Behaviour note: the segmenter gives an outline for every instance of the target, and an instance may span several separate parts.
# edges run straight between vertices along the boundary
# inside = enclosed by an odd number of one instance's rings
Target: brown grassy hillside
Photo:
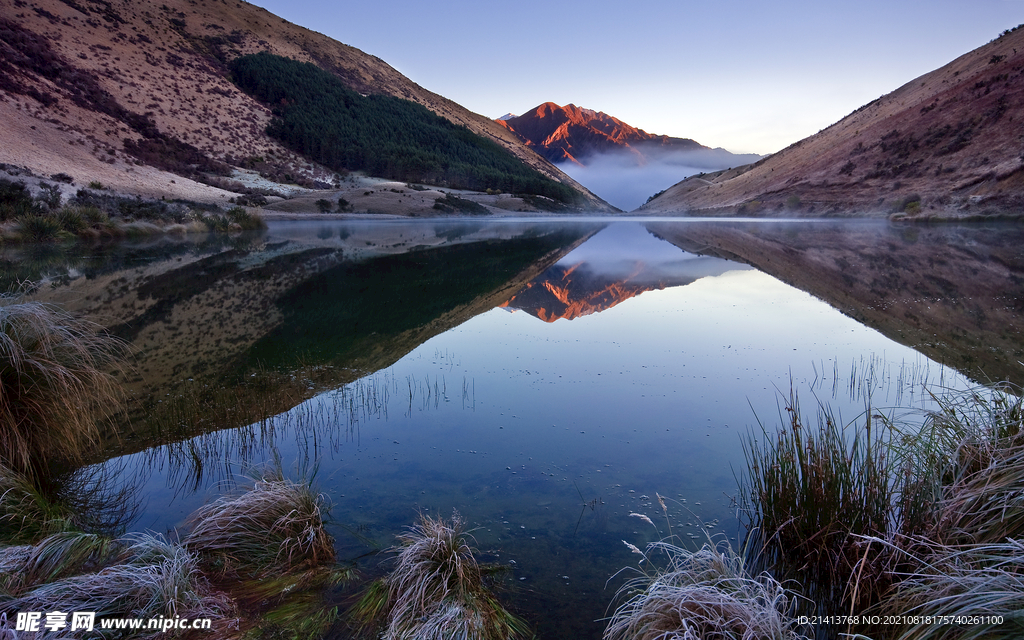
[[[691,176],[642,208],[649,212],[692,212],[768,216],[791,215],[854,215],[965,216],[1020,212],[1024,202],[1024,29],[1017,28],[939,69],[918,78],[864,106],[837,123],[757,163],[717,173]]]
[[[334,174],[296,155],[265,135],[270,110],[238,90],[227,78],[225,62],[239,55],[265,51],[314,63],[334,73],[358,92],[387,94],[415,101],[448,119],[492,139],[543,174],[579,189],[594,208],[608,206],[526,147],[503,127],[413,83],[381,60],[282,19],[248,3],[235,1],[135,0],[0,0],[0,163],[24,166],[41,175],[68,173],[79,183],[97,181],[115,189],[151,196],[186,197],[202,200],[225,200],[233,194],[200,183],[175,168],[177,162],[194,165],[198,154],[217,162],[254,169],[277,180],[312,184],[331,182]],[[236,191],[238,187],[225,177],[204,180]]]

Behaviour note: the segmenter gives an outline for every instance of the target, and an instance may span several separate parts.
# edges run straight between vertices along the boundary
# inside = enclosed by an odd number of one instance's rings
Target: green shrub
[[[97,206],[93,205],[78,206],[78,212],[87,223],[89,226],[104,225],[109,222],[109,216]]]
[[[40,183],[40,192],[38,200],[44,204],[49,211],[55,211],[60,207],[62,195],[59,188],[55,185],[50,185],[46,183]]]
[[[57,218],[53,216],[34,214],[21,216],[18,220],[18,232],[24,240],[39,242],[51,241],[59,239],[63,230],[60,222]]]
[[[40,213],[38,206],[32,198],[30,192],[23,182],[16,182],[6,179],[0,178],[0,221],[5,221],[27,215]]]
[[[761,208],[762,202],[755,199],[741,204],[737,209],[737,213],[744,215],[752,215],[757,213]]]
[[[665,193],[665,190],[662,190],[658,192],[648,197],[648,198],[645,202],[645,204],[649,203],[652,201]]]
[[[243,206],[256,207],[266,205],[268,201],[266,196],[261,194],[243,194],[245,195],[240,195],[235,198],[236,203]]]
[[[202,216],[201,220],[207,227],[209,231],[220,232],[226,232],[230,230],[230,221],[226,216],[217,214],[212,214],[210,215]]]
[[[331,211],[332,205],[330,201],[322,198],[315,201],[315,203],[318,209],[321,213],[327,213]]]
[[[90,226],[82,212],[78,207],[63,207],[53,215],[62,230],[74,234],[78,234],[82,232]]]
[[[229,223],[237,224],[244,230],[256,230],[265,229],[267,225],[261,216],[257,213],[251,213],[243,207],[237,206],[230,209],[226,212],[226,218]]]
[[[445,197],[436,199],[433,208],[444,212],[460,212],[478,215],[486,215],[490,213],[488,209],[482,205],[473,201],[458,197],[450,193],[446,193]]]

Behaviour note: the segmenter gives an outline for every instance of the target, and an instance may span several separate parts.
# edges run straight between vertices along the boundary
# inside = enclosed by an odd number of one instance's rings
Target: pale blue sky
[[[648,132],[689,138],[736,152],[770,153],[826,127],[865,103],[997,37],[1000,32],[1024,22],[1024,0],[924,1],[867,0],[834,2],[727,0],[701,2],[657,0],[566,2],[555,0],[523,0],[499,3],[486,0],[381,0],[354,2],[297,2],[293,0],[259,0],[255,3],[292,22],[320,32],[383,59],[417,83],[487,117],[521,113],[547,100],[604,111]]]

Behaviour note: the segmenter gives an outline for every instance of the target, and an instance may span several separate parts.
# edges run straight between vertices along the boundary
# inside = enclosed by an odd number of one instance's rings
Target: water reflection
[[[243,245],[190,249],[84,278],[70,274],[35,293],[120,326],[139,348],[137,437],[106,454],[147,474],[138,492],[149,502],[135,526],[159,530],[180,527],[188,513],[246,467],[281,460],[286,470],[317,468],[316,482],[333,500],[340,556],[357,559],[373,547],[387,547],[420,509],[446,514],[458,507],[490,560],[516,560],[514,601],[545,637],[600,637],[601,619],[617,585],[604,586],[611,575],[634,559],[621,540],[641,546],[672,531],[688,542],[701,539],[700,525],[739,541],[733,496],[742,464],[740,437],[758,419],[770,426],[776,419],[778,394],[794,384],[851,420],[869,404],[885,412],[922,404],[922,386],[964,385],[954,372],[887,336],[948,326],[972,335],[960,315],[979,315],[957,291],[933,315],[902,299],[910,293],[935,300],[937,283],[963,277],[968,298],[1002,300],[1000,308],[986,311],[977,342],[996,336],[1019,350],[1020,292],[1011,286],[1022,262],[1002,236],[985,246],[984,233],[920,230],[913,240],[888,227],[717,223],[570,225],[517,222],[492,224],[433,221],[407,224],[343,223],[277,226]],[[955,364],[964,340],[934,339]],[[879,245],[913,260],[889,262]],[[955,240],[969,248],[951,253],[938,243]],[[667,496],[668,518],[653,497]],[[927,254],[943,256],[926,273]],[[645,513],[655,524],[649,525],[629,513]],[[783,281],[805,284],[813,296]]]
[[[515,310],[523,310],[546,322],[562,319],[572,319],[606,310],[641,293],[689,284],[703,277],[720,275],[727,271],[744,269],[745,265],[729,261],[681,252],[675,247],[654,237],[641,226],[634,223],[615,223],[599,232],[530,282],[501,306]]]
[[[930,357],[967,373],[978,382],[1008,380],[1020,385],[1024,380],[1024,230],[1018,225],[892,225],[882,222],[821,222],[813,223],[698,223],[692,224],[648,223],[649,230],[684,249],[745,262],[828,302],[849,316]]]
[[[111,437],[107,455],[248,424],[289,409],[321,389],[332,388],[389,365],[426,339],[494,306],[592,232],[595,226],[528,223],[495,225],[436,222],[272,225],[268,232],[221,239],[195,238],[98,247],[94,255],[80,248],[59,253],[61,258],[30,267],[36,284],[30,298],[55,303],[98,322],[131,341],[139,364],[124,383],[135,397],[131,439],[126,442]],[[14,250],[7,256],[12,264],[23,264]],[[28,272],[23,268],[6,277],[10,281]]]

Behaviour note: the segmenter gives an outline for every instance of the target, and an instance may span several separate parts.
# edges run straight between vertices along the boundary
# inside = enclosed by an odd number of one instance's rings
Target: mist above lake
[[[703,149],[688,151],[663,151],[652,145],[642,147],[642,152],[628,151],[587,155],[582,164],[570,162],[557,163],[557,167],[606,201],[624,211],[631,211],[643,204],[652,196],[668,188],[687,177],[700,173],[729,168],[758,160],[760,156],[753,154],[731,154],[723,149]]]

